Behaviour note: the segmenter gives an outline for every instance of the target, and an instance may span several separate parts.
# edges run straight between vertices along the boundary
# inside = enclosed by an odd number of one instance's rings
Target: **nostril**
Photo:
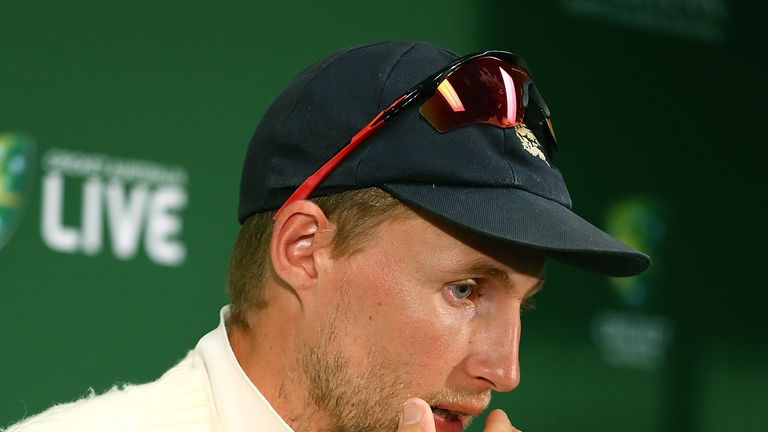
[[[490,386],[490,387],[495,388],[496,386],[494,382],[487,378],[481,376],[477,377],[477,378]]]

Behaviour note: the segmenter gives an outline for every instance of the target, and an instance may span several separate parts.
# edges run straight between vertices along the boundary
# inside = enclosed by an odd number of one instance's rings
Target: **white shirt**
[[[154,382],[138,385],[116,386],[100,396],[91,395],[75,402],[54,406],[9,428],[7,432],[104,432],[244,432],[248,431],[271,432],[288,432],[292,431],[250,380],[239,365],[230,346],[225,325],[229,310],[228,306],[221,309],[219,326],[200,339],[194,350],[190,351],[184,359]]]
[[[201,338],[194,351],[200,356],[207,372],[214,404],[223,432],[269,431],[284,432],[293,431],[279,415],[247,376],[240,366],[233,352],[227,336],[225,323],[229,314],[229,306],[224,306],[220,312],[220,322],[218,327]]]

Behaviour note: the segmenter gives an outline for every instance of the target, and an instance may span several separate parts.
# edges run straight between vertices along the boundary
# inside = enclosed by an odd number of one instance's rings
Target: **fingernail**
[[[406,401],[404,405],[403,412],[403,424],[413,424],[418,422],[422,419],[423,415],[423,407],[416,403],[412,401]]]

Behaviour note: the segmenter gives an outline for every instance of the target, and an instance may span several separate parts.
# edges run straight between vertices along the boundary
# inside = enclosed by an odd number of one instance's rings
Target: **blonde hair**
[[[275,210],[251,215],[241,226],[230,260],[228,279],[228,291],[232,301],[231,307],[230,322],[247,326],[246,316],[249,311],[264,308],[267,304],[264,287],[272,266],[268,250],[274,224],[273,219]],[[387,219],[407,214],[407,207],[387,193],[377,188],[365,188],[316,198],[312,200],[320,207],[336,230],[332,242],[332,253],[335,258],[349,256],[361,250],[374,233],[376,228]]]

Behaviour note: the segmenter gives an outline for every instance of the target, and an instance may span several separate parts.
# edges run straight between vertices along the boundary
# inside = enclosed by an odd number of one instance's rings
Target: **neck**
[[[233,324],[228,331],[228,338],[236,359],[247,376],[289,426],[296,432],[317,432],[329,430],[325,421],[317,421],[323,417],[308,397],[308,385],[301,363],[304,335],[299,326],[300,314],[300,307],[290,305],[291,300],[272,298],[267,307],[250,313],[247,324]]]

